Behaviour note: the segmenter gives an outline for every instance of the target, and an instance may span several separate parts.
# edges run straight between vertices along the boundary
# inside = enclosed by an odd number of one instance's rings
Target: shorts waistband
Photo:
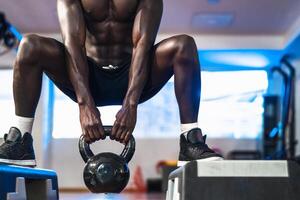
[[[88,57],[89,62],[92,63],[95,68],[95,69],[99,69],[106,72],[110,72],[114,73],[119,71],[125,68],[127,68],[129,67],[131,63],[131,59],[130,57],[126,58],[119,64],[115,65],[110,63],[106,63],[100,64],[96,63],[92,58]]]
[[[111,64],[107,65],[100,66],[101,68],[101,69],[105,70],[112,71],[120,69],[120,66],[116,65],[112,65]]]

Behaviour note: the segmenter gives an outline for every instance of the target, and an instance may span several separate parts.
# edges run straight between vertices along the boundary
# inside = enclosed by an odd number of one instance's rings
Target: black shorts
[[[118,65],[118,69],[103,69],[108,67],[99,66],[93,59],[88,57],[89,73],[89,85],[92,96],[95,102],[96,106],[121,105],[126,94],[128,86],[129,76],[129,71],[131,63],[131,59],[126,59],[122,64]],[[163,85],[153,87],[151,86],[150,75],[143,90],[139,103],[145,102],[159,92]],[[49,77],[60,90],[74,101],[77,102],[76,94],[74,90],[71,89],[56,81],[49,76]]]

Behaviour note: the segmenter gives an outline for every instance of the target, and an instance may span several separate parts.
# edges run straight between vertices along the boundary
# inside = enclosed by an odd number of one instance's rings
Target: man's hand
[[[130,137],[131,136],[136,124],[137,112],[137,107],[135,106],[131,106],[123,105],[121,109],[117,114],[115,123],[114,123],[111,135],[111,139],[113,139],[122,143],[125,144],[129,141]]]
[[[80,121],[85,140],[88,143],[92,143],[98,140],[103,139],[105,138],[105,134],[104,131],[100,117],[100,113],[98,109],[94,106],[91,106],[85,105],[84,106],[80,106]]]

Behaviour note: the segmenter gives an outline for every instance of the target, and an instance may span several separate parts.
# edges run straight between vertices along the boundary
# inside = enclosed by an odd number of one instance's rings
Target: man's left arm
[[[133,31],[133,52],[131,66],[129,76],[129,83],[127,93],[123,104],[127,104],[133,106],[137,106],[141,94],[146,82],[149,71],[148,61],[150,52],[155,40],[161,19],[163,6],[162,4],[162,0],[141,0],[141,2],[135,19]]]
[[[133,131],[135,127],[136,121],[136,114],[137,106],[139,102],[142,92],[146,83],[150,69],[148,65],[148,61],[151,50],[154,44],[159,27],[162,15],[163,8],[163,4],[162,0],[140,0],[139,6],[137,12],[134,23],[132,36],[133,44],[133,48],[131,65],[129,75],[129,79],[128,88],[123,104],[122,108],[116,116],[116,120],[113,129],[112,133],[112,137],[119,141],[124,143],[128,141],[129,137]]]

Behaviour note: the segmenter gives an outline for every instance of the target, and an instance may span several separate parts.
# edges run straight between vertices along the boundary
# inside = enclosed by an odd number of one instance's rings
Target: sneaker
[[[25,133],[22,138],[22,134],[21,133],[17,128],[13,127],[9,130],[9,133],[4,135],[4,142],[0,147],[0,163],[15,165],[32,167],[36,166],[35,156],[33,146],[33,140],[31,134],[27,133]]]
[[[202,133],[200,128],[197,128],[190,130],[187,135],[187,137],[182,134],[181,133],[180,142],[180,148],[179,159],[177,164],[179,167],[184,165],[190,161],[196,160],[199,161],[214,161],[223,160],[223,157],[211,149],[205,144],[206,140],[206,136],[203,136],[203,140],[202,137]]]

